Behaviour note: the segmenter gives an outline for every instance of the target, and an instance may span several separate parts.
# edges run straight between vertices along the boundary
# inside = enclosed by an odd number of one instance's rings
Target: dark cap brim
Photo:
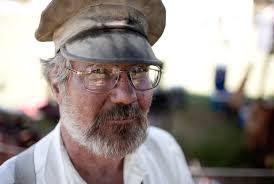
[[[163,63],[156,58],[150,45],[145,37],[138,33],[133,31],[115,30],[107,30],[98,32],[86,33],[73,38],[60,48],[61,53],[70,60],[87,62],[107,64],[149,64],[161,66]]]

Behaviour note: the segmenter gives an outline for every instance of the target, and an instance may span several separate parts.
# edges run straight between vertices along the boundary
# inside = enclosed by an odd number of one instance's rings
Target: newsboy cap
[[[133,63],[158,64],[162,63],[154,56],[151,46],[159,39],[163,32],[165,27],[165,10],[164,6],[160,0],[53,0],[42,13],[39,26],[35,34],[37,41],[54,41],[56,53],[60,51],[65,57],[71,60],[77,60],[89,62],[112,63]]]

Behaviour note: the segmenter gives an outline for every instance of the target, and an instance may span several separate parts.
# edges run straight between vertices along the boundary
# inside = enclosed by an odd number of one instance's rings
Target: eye
[[[136,74],[146,72],[148,71],[148,67],[144,66],[136,66],[132,68],[132,72]]]
[[[133,67],[130,73],[131,77],[132,80],[143,79],[147,77],[148,69],[149,71],[148,67],[144,66],[136,66],[134,67]]]
[[[93,69],[89,72],[91,73],[98,74],[105,74],[106,72],[107,71],[103,68],[95,68],[97,69]]]

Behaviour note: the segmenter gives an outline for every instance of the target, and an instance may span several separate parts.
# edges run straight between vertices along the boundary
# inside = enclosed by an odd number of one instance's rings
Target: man
[[[42,14],[40,24],[36,32],[36,38],[40,41],[54,41],[56,49],[56,57],[42,62],[43,72],[59,105],[61,118],[56,128],[34,146],[18,156],[7,161],[0,169],[0,182],[5,183],[39,183],[61,184],[72,183],[115,183],[140,184],[183,183],[188,184],[193,182],[180,147],[168,133],[156,128],[148,127],[147,114],[152,101],[153,89],[158,85],[160,80],[162,63],[155,57],[151,47],[160,37],[165,27],[165,8],[160,0],[138,0],[134,1],[110,0],[53,0]]]

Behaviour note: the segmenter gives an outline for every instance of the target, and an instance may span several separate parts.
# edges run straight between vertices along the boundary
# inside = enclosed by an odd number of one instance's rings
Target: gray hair
[[[69,76],[69,71],[64,68],[66,67],[70,67],[71,65],[69,61],[60,53],[57,53],[53,58],[47,59],[42,59],[40,60],[41,64],[42,73],[44,77],[50,85],[53,82],[59,85],[64,85],[67,80]]]

